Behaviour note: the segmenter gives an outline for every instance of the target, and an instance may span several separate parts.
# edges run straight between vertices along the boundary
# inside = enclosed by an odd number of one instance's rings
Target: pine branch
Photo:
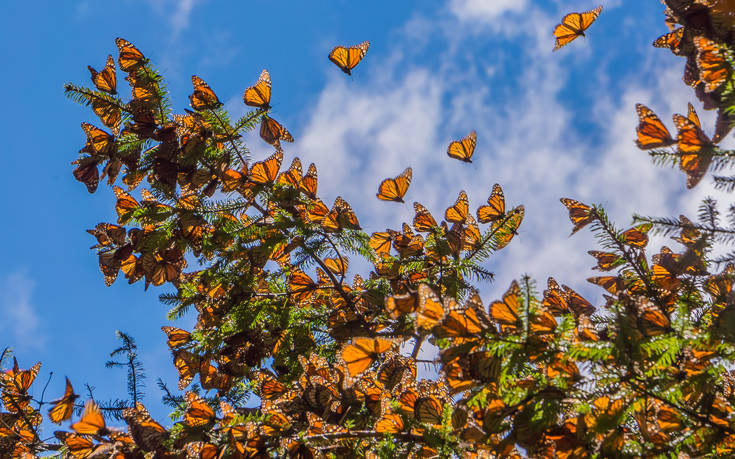
[[[110,357],[114,357],[118,355],[124,355],[125,360],[121,362],[111,360],[105,363],[106,368],[121,367],[127,367],[128,392],[133,405],[139,402],[143,395],[141,388],[145,387],[144,382],[145,376],[143,367],[137,356],[137,347],[133,338],[125,333],[117,330],[116,334],[123,344],[119,347],[110,353]]]

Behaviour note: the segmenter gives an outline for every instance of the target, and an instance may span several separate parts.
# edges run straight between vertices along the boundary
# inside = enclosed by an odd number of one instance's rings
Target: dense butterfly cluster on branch
[[[427,207],[414,201],[414,218],[399,228],[365,234],[351,205],[338,196],[330,207],[319,198],[317,165],[305,167],[281,145],[294,137],[271,114],[271,77],[266,69],[243,94],[243,103],[254,110],[233,121],[212,89],[201,77],[192,77],[191,110],[174,114],[161,75],[132,43],[117,38],[118,59],[109,56],[102,71],[89,67],[93,87],[66,86],[69,98],[91,107],[100,124],[81,123],[86,142],[74,164],[73,176],[94,193],[104,178],[114,194],[117,220],[90,228],[104,281],[108,286],[120,278],[155,286],[170,284],[174,292],[161,295],[173,318],[196,313],[193,330],[162,326],[179,377],[176,391],[159,381],[164,401],[172,410],[173,425],[153,419],[141,401],[144,374],[133,339],[125,334],[107,366],[127,368],[129,400],[97,401],[90,386],[81,398],[68,378],[62,397],[50,402],[38,393],[40,362],[26,369],[4,351],[0,363],[0,457],[29,458],[48,452],[76,458],[457,457],[601,457],[735,454],[735,305],[733,257],[714,255],[713,244],[735,241],[735,228],[722,226],[714,201],[705,200],[698,219],[644,218],[626,230],[614,226],[601,207],[562,198],[575,232],[590,227],[602,246],[589,252],[602,275],[587,279],[605,291],[603,303],[595,306],[570,287],[550,277],[544,290],[528,277],[513,281],[501,298],[483,301],[476,287],[493,277],[487,261],[511,242],[523,220],[524,206],[508,206],[501,185],[492,185],[487,202],[473,208],[463,190],[438,221]],[[666,19],[673,30],[653,43],[686,57],[685,77],[707,109],[719,109],[714,137],[707,137],[691,104],[687,116],[675,115],[676,139],[651,109],[638,104],[637,146],[678,164],[686,174],[688,188],[698,184],[712,164],[725,164],[733,154],[716,146],[731,129],[734,33],[732,21],[714,2],[667,0]],[[566,15],[554,32],[557,50],[583,34],[602,10]],[[412,168],[378,183],[377,199],[403,203],[413,179]],[[348,75],[366,55],[369,42],[350,47],[335,46],[328,58]],[[446,148],[448,157],[471,163],[478,136],[472,131]],[[261,139],[274,147],[268,158],[252,159],[242,135],[259,127]],[[678,249],[663,247],[652,255],[645,251],[652,230],[672,237]],[[352,260],[366,260],[373,267],[366,275],[347,275]],[[118,94],[117,68],[126,74],[130,98]],[[44,420],[68,427],[45,436],[40,426]],[[419,358],[428,343],[440,349],[434,359]],[[417,369],[428,365],[432,377],[420,379]],[[735,179],[716,176],[717,183],[735,183]]]

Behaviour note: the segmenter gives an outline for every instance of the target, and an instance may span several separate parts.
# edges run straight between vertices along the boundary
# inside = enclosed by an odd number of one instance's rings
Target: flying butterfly
[[[261,120],[260,137],[266,142],[277,147],[280,147],[280,141],[293,142],[294,140],[292,136],[286,128],[282,126],[279,122],[272,118],[264,115]]]
[[[357,45],[349,47],[337,46],[329,53],[329,60],[339,67],[346,74],[351,75],[351,70],[363,59],[367,52],[370,44],[367,40]]]
[[[246,89],[243,95],[243,100],[246,105],[250,106],[257,107],[263,110],[268,110],[272,107],[270,106],[271,92],[271,81],[269,73],[266,69],[263,69],[256,84]]]
[[[463,189],[459,194],[457,199],[453,205],[446,209],[445,214],[445,219],[450,222],[463,224],[467,218],[468,213],[469,209],[469,205],[468,198],[466,193]]]
[[[73,413],[74,403],[78,396],[74,393],[73,388],[68,378],[66,378],[66,386],[64,395],[59,399],[53,402],[52,401],[52,406],[49,410],[49,419],[54,423],[59,424],[63,421],[70,419]]]
[[[140,66],[144,64],[146,59],[144,56],[136,47],[126,40],[122,38],[116,38],[115,41],[119,51],[118,64],[120,69],[128,73],[134,73]]]
[[[488,223],[497,220],[505,215],[505,200],[503,191],[499,184],[495,184],[487,201],[489,205],[483,205],[477,209],[477,220],[481,223]]]
[[[459,140],[453,141],[449,144],[447,151],[448,156],[465,162],[472,163],[471,158],[475,150],[477,138],[476,132],[473,130],[465,137]]]
[[[221,103],[216,95],[206,82],[196,75],[192,75],[192,82],[194,89],[193,93],[189,97],[191,106],[196,110],[204,110],[217,108]]]
[[[703,36],[696,36],[693,41],[697,52],[696,61],[699,72],[699,80],[704,83],[704,88],[705,92],[712,92],[719,88],[728,79],[730,71],[728,63],[718,45],[713,41]]]
[[[86,435],[104,435],[110,431],[106,427],[105,421],[97,404],[92,399],[86,402],[84,410],[80,419],[78,422],[71,425],[72,429],[79,434]]]
[[[354,339],[351,344],[344,346],[340,354],[341,361],[343,361],[350,376],[356,376],[362,373],[380,356],[396,345],[392,340],[383,338],[373,338],[359,337]]]
[[[92,67],[88,66],[91,75],[91,79],[93,83],[98,90],[106,92],[110,94],[116,94],[116,82],[115,63],[112,55],[108,55],[105,67],[99,72]]]
[[[580,36],[585,36],[585,32],[598,17],[603,7],[599,6],[592,10],[581,13],[570,13],[563,17],[560,24],[555,27],[553,34],[556,38],[554,52],[566,45]]]
[[[639,123],[636,130],[637,136],[636,143],[640,149],[644,150],[669,146],[676,143],[666,127],[654,112],[643,104],[636,104],[636,109],[639,119]]]
[[[389,178],[385,179],[380,183],[377,195],[378,199],[387,201],[404,202],[403,199],[410,185],[412,177],[412,169],[409,167],[404,170],[400,175],[394,178]]]
[[[561,201],[569,211],[569,217],[574,225],[571,235],[572,235],[596,219],[596,215],[591,207],[573,199],[565,198],[561,198]]]

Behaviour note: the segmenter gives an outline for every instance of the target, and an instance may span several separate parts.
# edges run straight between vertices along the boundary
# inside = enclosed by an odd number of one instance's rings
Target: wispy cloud
[[[179,34],[187,28],[189,24],[191,16],[195,7],[202,0],[148,0],[149,3],[159,15],[167,17],[172,31],[172,38],[177,38]]]
[[[518,12],[524,10],[527,6],[527,0],[451,0],[449,3],[449,10],[460,20],[474,22],[491,22],[507,12]]]
[[[31,349],[38,349],[44,346],[44,339],[42,334],[38,333],[39,321],[32,300],[32,294],[36,284],[25,272],[17,272],[7,276],[1,283],[3,293],[0,299],[0,336],[12,336],[10,342],[0,343],[1,346],[9,345],[16,348]]]
[[[583,121],[595,131],[579,130],[580,121],[563,94],[569,91],[571,57],[551,53],[549,27],[555,19],[531,6],[523,18],[510,14],[506,26],[520,32],[517,38],[522,67],[509,84],[507,75],[500,75],[504,86],[494,85],[493,74],[480,63],[467,64],[458,44],[469,37],[443,19],[412,19],[412,24],[435,24],[434,30],[456,31],[445,35],[440,65],[408,63],[394,55],[385,57],[379,74],[363,76],[360,86],[336,77],[328,82],[292,151],[319,166],[321,194],[330,199],[339,192],[353,204],[368,231],[383,230],[386,224],[394,228],[413,217],[412,207],[380,202],[373,197],[380,179],[398,174],[405,166],[414,166],[414,179],[406,199],[422,201],[439,218],[463,187],[468,192],[473,209],[484,202],[494,182],[502,184],[510,204],[524,203],[527,215],[516,241],[491,260],[490,268],[498,274],[492,296],[498,296],[513,278],[527,272],[543,283],[549,274],[595,298],[600,293],[584,282],[594,262],[585,252],[597,245],[587,232],[568,238],[571,226],[559,197],[573,197],[589,203],[602,203],[620,226],[629,224],[634,213],[664,216],[693,210],[702,194],[707,192],[704,183],[698,193],[684,193],[684,178],[679,171],[657,167],[633,144],[636,123],[635,102],[649,103],[664,114],[685,110],[693,95],[681,82],[681,62],[664,67],[654,58],[643,67],[619,76],[627,81],[622,94],[605,75],[590,75],[593,88]],[[512,13],[521,2],[484,2],[469,0],[451,0],[448,7],[459,17]],[[479,134],[475,163],[469,166],[445,157],[447,143],[475,128]],[[496,29],[483,38],[490,42],[507,33]],[[586,58],[590,52],[574,58]]]

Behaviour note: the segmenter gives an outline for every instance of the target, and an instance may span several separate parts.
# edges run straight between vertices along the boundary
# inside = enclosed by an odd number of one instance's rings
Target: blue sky
[[[166,309],[156,298],[167,289],[120,282],[105,288],[86,228],[115,219],[112,192],[104,185],[92,196],[72,176],[70,163],[84,143],[80,121],[97,122],[89,110],[64,99],[64,82],[89,84],[87,65],[101,69],[108,54],[115,54],[114,37],[121,36],[134,43],[165,75],[177,112],[188,107],[192,73],[204,78],[236,115],[244,112],[240,95],[266,67],[272,76],[274,114],[293,134],[297,142],[286,146],[287,164],[295,154],[305,163],[316,162],[320,175],[320,193],[329,203],[340,193],[353,205],[367,231],[397,228],[412,215],[411,201],[419,200],[438,215],[466,188],[474,207],[485,201],[494,182],[502,184],[509,204],[525,204],[527,216],[517,239],[488,265],[497,274],[496,282],[483,288],[485,302],[500,296],[512,279],[529,272],[543,285],[550,274],[596,301],[599,293],[584,283],[594,262],[585,252],[595,248],[592,238],[582,233],[569,240],[570,225],[557,198],[566,196],[604,205],[621,225],[629,224],[633,212],[652,215],[692,214],[702,196],[713,194],[708,182],[685,194],[683,173],[656,167],[633,145],[636,101],[650,105],[665,121],[696,98],[681,82],[682,61],[649,44],[666,31],[659,1],[621,0],[601,1],[606,9],[584,38],[554,54],[551,30],[564,13],[596,7],[590,1],[506,0],[328,1],[123,0],[112,2],[89,1],[71,2],[8,2],[0,16],[3,102],[2,123],[6,164],[1,170],[4,258],[0,265],[0,347],[11,346],[24,367],[43,360],[40,380],[55,372],[47,397],[56,398],[63,390],[63,376],[68,374],[78,391],[87,382],[96,387],[96,398],[125,397],[123,372],[104,368],[118,328],[136,337],[149,379],[146,400],[156,418],[166,421],[155,379],[158,375],[175,387],[176,377],[160,326],[165,324]],[[373,195],[381,178],[396,175],[409,165],[415,170],[406,206],[376,201]],[[352,44],[370,39],[371,48],[350,79],[327,60],[328,51],[337,44]],[[478,131],[478,146],[472,166],[446,158],[446,144],[474,129]],[[256,159],[269,154],[271,148],[253,136],[247,143]],[[713,126],[712,113],[699,112],[706,126]]]

